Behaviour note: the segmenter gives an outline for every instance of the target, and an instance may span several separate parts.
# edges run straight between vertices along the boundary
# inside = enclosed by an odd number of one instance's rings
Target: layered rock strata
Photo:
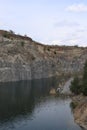
[[[49,77],[62,75],[67,74],[72,74],[81,72],[83,68],[85,60],[86,60],[87,56],[87,48],[78,47],[76,46],[72,47],[64,46],[53,46],[43,45],[34,41],[26,36],[22,36],[14,34],[10,32],[4,31],[1,30],[0,33],[0,82],[16,81],[23,80],[37,79],[41,78],[45,78]]]

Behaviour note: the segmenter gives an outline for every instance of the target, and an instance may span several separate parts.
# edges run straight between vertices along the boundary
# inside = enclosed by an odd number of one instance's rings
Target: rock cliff
[[[75,47],[63,46],[53,46],[43,45],[34,41],[30,38],[26,36],[22,36],[14,34],[13,32],[9,32],[1,30],[0,31],[0,82],[16,81],[23,80],[36,79],[41,78],[45,78],[58,75],[67,74],[72,74],[81,72],[83,68],[84,63],[87,57],[87,48],[80,47],[74,46]]]
[[[81,95],[73,97],[73,101],[76,105],[77,104],[74,110],[73,109],[74,115],[75,120],[79,125],[87,130],[87,97],[85,97]]]

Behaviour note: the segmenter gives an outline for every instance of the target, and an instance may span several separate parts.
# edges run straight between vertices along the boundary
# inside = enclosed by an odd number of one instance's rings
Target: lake
[[[57,88],[58,84],[63,81],[60,79],[55,78],[52,78],[48,79],[34,80],[28,81],[24,81],[9,83],[0,83],[0,130],[82,130],[74,121],[73,115],[72,111],[70,107],[71,99],[66,97],[57,96],[53,96],[49,95],[49,92],[51,88]]]

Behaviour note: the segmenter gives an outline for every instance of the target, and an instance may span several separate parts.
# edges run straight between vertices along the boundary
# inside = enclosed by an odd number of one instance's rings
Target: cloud
[[[65,20],[57,22],[54,24],[54,26],[59,27],[73,27],[80,26],[80,24],[76,22],[68,21]]]
[[[87,5],[83,4],[74,4],[69,6],[65,9],[68,11],[75,12],[87,12]]]

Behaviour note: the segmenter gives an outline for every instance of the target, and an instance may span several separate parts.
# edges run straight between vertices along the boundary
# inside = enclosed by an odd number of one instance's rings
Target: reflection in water
[[[43,130],[54,130],[59,128],[59,126],[61,126],[60,129],[65,130],[67,129],[68,130],[68,128],[65,128],[65,123],[62,117],[65,116],[60,114],[64,113],[62,110],[66,110],[67,112],[67,121],[71,116],[72,117],[70,112],[68,114],[68,111],[70,111],[69,105],[70,100],[58,98],[50,97],[48,96],[51,87],[57,88],[58,85],[61,80],[61,78],[58,82],[58,79],[54,78],[49,78],[51,79],[45,79],[28,81],[24,81],[12,83],[0,83],[0,130],[8,130],[13,129],[18,130],[42,130],[43,127]],[[69,130],[81,130],[78,128],[78,126],[73,123],[71,123],[75,125],[73,125],[72,129],[69,128]],[[60,125],[58,125],[58,122],[60,123],[62,122],[64,124],[64,128]],[[64,107],[64,102],[68,103],[68,105],[65,105]],[[50,119],[48,118],[52,118],[52,120]],[[73,119],[71,118],[71,122]],[[60,117],[60,118],[57,117],[61,116]],[[60,121],[56,122],[58,120]],[[71,124],[70,128],[72,126]],[[41,124],[40,126],[38,125]],[[55,124],[56,126],[53,125]],[[55,114],[55,118],[54,116]],[[54,120],[56,119],[56,121]],[[51,126],[50,124],[51,122]],[[37,126],[37,129],[36,128]]]
[[[23,114],[21,115],[26,115],[28,113],[32,114],[33,109],[34,109],[36,98],[37,98],[48,95],[49,93],[49,89],[50,91],[51,86],[56,87],[57,83],[56,80],[57,82],[56,77],[55,79],[51,79],[47,80],[48,79],[35,80],[29,81],[25,81],[10,83],[3,83],[5,84],[1,83],[0,86],[0,121],[8,120],[9,119],[17,116]]]

